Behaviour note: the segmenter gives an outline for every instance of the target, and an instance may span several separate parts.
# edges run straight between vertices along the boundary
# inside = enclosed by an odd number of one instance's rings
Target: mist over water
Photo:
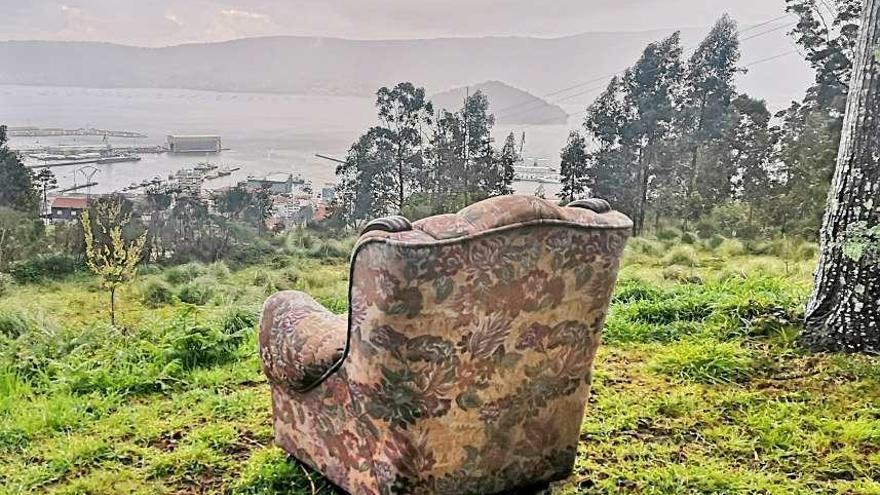
[[[170,89],[96,89],[86,88],[0,85],[0,122],[9,126],[59,127],[69,129],[96,127],[101,129],[135,131],[148,135],[144,139],[108,138],[112,146],[152,146],[165,144],[167,134],[219,134],[226,150],[218,154],[202,155],[144,154],[141,161],[101,165],[92,193],[116,192],[130,184],[158,176],[164,178],[178,170],[206,161],[225,167],[242,167],[231,176],[206,183],[207,188],[228,186],[251,175],[300,174],[316,187],[335,182],[335,163],[316,158],[315,153],[342,158],[359,135],[376,122],[374,98],[358,97],[214,92]],[[568,134],[569,126],[498,126],[495,130],[496,145],[500,146],[507,133],[514,132],[518,140],[526,132],[525,156],[540,159],[542,165],[558,167],[558,154]],[[102,137],[11,137],[10,144],[13,149],[65,144],[101,144]],[[75,166],[52,168],[61,188],[73,186]],[[534,192],[538,183],[517,183],[518,192]],[[544,184],[548,195],[554,194],[558,185]],[[80,184],[86,182],[80,174],[75,180]]]

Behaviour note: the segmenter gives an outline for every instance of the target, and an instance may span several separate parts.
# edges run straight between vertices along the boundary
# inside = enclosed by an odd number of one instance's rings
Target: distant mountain
[[[523,125],[566,124],[569,115],[561,108],[527,92],[498,81],[489,81],[472,86],[453,89],[430,97],[435,110],[445,109],[451,111],[455,111],[461,108],[468,91],[472,94],[480,91],[487,96],[490,104],[490,111],[496,115],[496,123],[500,125]]]
[[[538,95],[555,94],[549,99],[571,112],[584,109],[605,84],[601,77],[618,71],[635,62],[647,43],[669,35],[672,30],[636,32],[598,32],[558,38],[501,37],[406,40],[353,40],[290,36],[254,38],[214,43],[190,44],[159,48],[134,47],[106,43],[23,41],[0,42],[0,84],[71,86],[106,88],[170,88],[246,92],[264,92],[333,95],[373,95],[378,87],[409,80],[435,93],[480,81],[497,80]],[[764,28],[743,34],[743,64],[784,53],[788,55],[753,67],[740,78],[740,88],[779,106],[800,98],[813,76],[802,58],[794,53],[784,30]],[[707,33],[708,28],[682,30],[683,46],[692,47]],[[587,81],[569,92],[556,95],[557,90]]]

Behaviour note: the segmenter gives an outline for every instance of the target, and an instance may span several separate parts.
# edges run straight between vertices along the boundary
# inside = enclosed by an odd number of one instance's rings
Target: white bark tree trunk
[[[880,46],[880,0],[865,0],[860,39],[858,45],[838,158],[821,233],[822,250],[815,278],[814,292],[807,308],[806,325],[802,338],[803,343],[814,350],[825,351],[880,353],[880,235],[863,233],[880,225],[880,62],[877,51]],[[859,242],[865,250],[863,256],[853,255],[852,249],[843,249],[853,242]],[[863,235],[853,236],[858,231]]]

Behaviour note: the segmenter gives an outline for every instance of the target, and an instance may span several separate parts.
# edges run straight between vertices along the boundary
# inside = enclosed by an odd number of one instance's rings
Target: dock
[[[52,168],[70,166],[90,164],[107,164],[127,162],[136,162],[141,160],[141,157],[130,155],[125,156],[118,156],[89,159],[66,161],[54,161],[50,163],[46,163],[26,165],[27,168],[32,169]]]

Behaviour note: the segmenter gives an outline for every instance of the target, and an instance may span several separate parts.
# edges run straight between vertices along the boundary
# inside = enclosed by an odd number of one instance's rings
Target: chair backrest
[[[352,258],[349,343],[344,366],[355,396],[372,424],[387,426],[376,462],[388,462],[398,478],[443,483],[463,474],[449,471],[467,458],[481,476],[472,476],[476,492],[490,491],[495,476],[499,487],[510,482],[509,476],[526,476],[572,464],[588,390],[593,360],[617,274],[619,260],[632,226],[628,217],[610,210],[604,201],[592,200],[564,208],[533,196],[510,196],[480,202],[455,214],[429,218],[411,225],[401,218],[376,222],[362,237]]]

